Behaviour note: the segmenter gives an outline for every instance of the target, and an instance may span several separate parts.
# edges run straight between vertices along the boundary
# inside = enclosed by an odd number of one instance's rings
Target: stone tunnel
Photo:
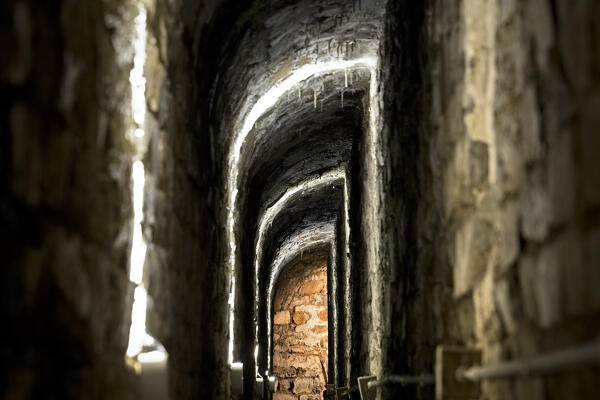
[[[7,399],[262,399],[267,400],[386,399],[594,399],[600,374],[600,3],[593,0],[279,0],[123,0],[73,1],[4,0],[0,5],[0,206],[1,292],[0,397]]]

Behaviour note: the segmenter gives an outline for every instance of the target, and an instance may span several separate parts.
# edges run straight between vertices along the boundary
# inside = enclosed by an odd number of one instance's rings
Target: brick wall
[[[300,261],[282,273],[277,283],[274,303],[273,334],[274,351],[273,358],[273,370],[277,379],[274,400],[313,400],[322,399],[322,395],[327,379],[328,330],[327,285],[327,265],[325,259],[308,262]]]

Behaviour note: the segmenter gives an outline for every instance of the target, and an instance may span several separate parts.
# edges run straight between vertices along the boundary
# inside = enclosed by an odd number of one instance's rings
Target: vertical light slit
[[[143,285],[143,268],[147,249],[143,237],[142,231],[145,176],[144,163],[139,159],[141,155],[135,154],[133,160],[132,170],[133,198],[133,230],[129,280],[138,286],[135,287],[128,347],[126,353],[130,357],[134,357],[141,352],[147,336],[145,328],[147,301],[147,293]],[[144,75],[144,65],[146,57],[146,11],[143,5],[138,4],[139,13],[135,20],[134,57],[133,67],[130,73],[130,81],[132,93],[132,113],[136,127],[133,140],[139,140],[145,136],[144,127],[146,108],[145,94],[146,82]]]

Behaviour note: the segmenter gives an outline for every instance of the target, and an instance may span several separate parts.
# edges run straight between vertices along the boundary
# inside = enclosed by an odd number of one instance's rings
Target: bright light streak
[[[255,344],[254,356],[255,362],[255,366],[256,374],[258,377],[258,363],[257,361],[259,348],[258,344]]]
[[[143,201],[145,178],[144,166],[142,162],[138,160],[133,163],[132,169],[133,191],[134,218],[134,222],[140,224],[143,218]]]
[[[128,356],[132,357],[139,353],[142,349],[145,335],[146,307],[147,307],[147,295],[146,290],[141,286],[137,286],[134,292],[134,299],[132,311],[132,319],[130,331],[129,340],[127,351]]]
[[[156,350],[154,351],[147,352],[143,353],[140,353],[137,358],[138,361],[143,364],[156,363],[161,363],[165,362],[167,358],[167,354],[163,351]]]
[[[127,356],[132,357],[140,353],[147,338],[145,327],[147,300],[147,293],[142,285],[143,269],[147,248],[143,238],[142,229],[145,174],[143,163],[135,155],[132,167],[133,199],[133,229],[129,280],[139,286],[135,287],[128,347],[126,352]],[[146,10],[141,2],[138,6],[139,13],[135,20],[134,57],[133,67],[131,71],[129,80],[131,84],[132,96],[132,107],[133,119],[137,126],[134,132],[135,138],[142,138],[145,134],[143,128],[145,120],[146,105],[145,96],[146,79],[144,77],[144,65],[146,57]]]
[[[229,300],[228,302],[230,311],[229,326],[230,337],[228,351],[228,358],[229,364],[232,365],[237,364],[233,362],[233,347],[234,343],[233,340],[234,324],[234,320],[232,316],[234,314],[235,306],[235,276],[232,275],[231,282],[231,286]]]
[[[312,77],[363,66],[369,68],[371,72],[371,87],[373,87],[378,58],[374,55],[352,60],[339,60],[314,64],[307,64],[294,71],[290,76],[268,90],[252,107],[249,113],[244,117],[241,129],[235,132],[234,140],[229,153],[228,162],[228,174],[227,178],[228,186],[227,192],[228,216],[228,236],[230,248],[229,261],[232,277],[235,275],[236,245],[235,232],[236,228],[235,213],[238,189],[239,160],[243,143],[256,122],[269,108],[273,107],[282,96],[294,86],[307,79]],[[234,331],[233,327],[234,309],[230,306],[230,340],[228,360],[233,363],[233,353]],[[235,304],[235,288],[233,280],[230,292],[230,304]],[[374,101],[375,97],[372,93],[370,100]]]
[[[133,240],[131,252],[130,267],[130,272],[129,277],[130,281],[137,285],[141,284],[143,276],[143,266],[144,264],[146,251],[147,249],[142,237],[141,224],[135,224],[133,234]]]
[[[143,268],[146,251],[146,246],[143,239],[141,223],[143,219],[143,199],[145,179],[144,170],[144,164],[140,161],[135,161],[132,168],[133,194],[134,222],[132,245],[130,264],[130,280],[139,285],[143,277]]]

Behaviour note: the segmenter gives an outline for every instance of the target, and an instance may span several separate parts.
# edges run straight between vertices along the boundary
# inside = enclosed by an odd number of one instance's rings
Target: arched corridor
[[[9,399],[242,399],[289,400],[346,399],[592,399],[600,374],[600,68],[600,5],[596,1],[536,0],[423,0],[284,0],[104,0],[99,2],[8,0],[0,4],[0,89],[0,228],[3,334],[0,349],[0,396]]]

